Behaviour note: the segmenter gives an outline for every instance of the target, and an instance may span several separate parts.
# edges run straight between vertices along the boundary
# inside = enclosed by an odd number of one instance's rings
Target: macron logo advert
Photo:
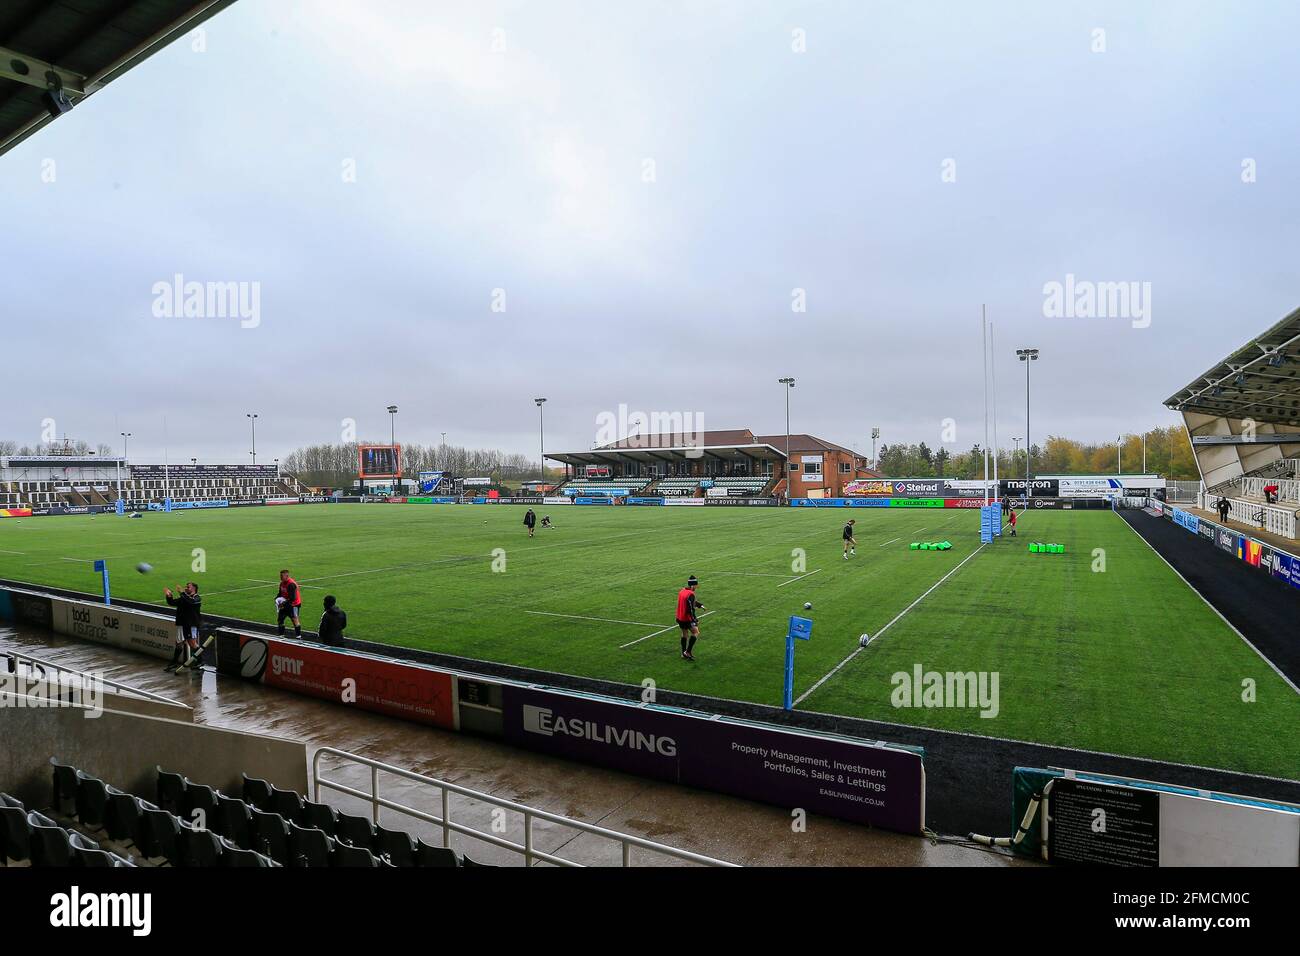
[[[568,718],[556,714],[549,708],[523,705],[523,731],[549,737],[562,735],[602,744],[654,753],[666,757],[676,757],[677,747],[674,738],[644,733],[578,718]]]

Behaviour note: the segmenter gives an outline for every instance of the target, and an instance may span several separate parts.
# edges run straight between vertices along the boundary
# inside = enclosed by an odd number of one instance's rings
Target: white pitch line
[[[524,613],[599,622],[643,626],[655,626],[654,623],[601,618],[595,617],[530,610],[525,610]]]
[[[750,576],[761,576],[786,578],[788,575],[781,573],[747,572],[715,571],[705,571],[701,574],[713,575]]]
[[[0,553],[16,555],[24,555],[24,552],[0,549]]]
[[[979,553],[985,545],[981,544],[976,550],[946,574],[876,633],[867,644],[872,643],[954,574],[966,563]],[[859,646],[830,671],[816,682],[803,694],[794,701],[794,705],[798,705],[866,647]]]
[[[651,633],[620,646],[620,649],[624,649],[649,638],[653,637],[668,631],[679,628],[680,625],[674,624]],[[707,611],[699,617],[702,618],[714,613],[713,611]]]
[[[900,536],[885,542],[877,547],[883,547],[887,545],[897,541],[902,540]]]
[[[793,583],[823,570],[820,568],[786,581],[781,584],[777,585],[778,588],[786,586],[788,584]]]

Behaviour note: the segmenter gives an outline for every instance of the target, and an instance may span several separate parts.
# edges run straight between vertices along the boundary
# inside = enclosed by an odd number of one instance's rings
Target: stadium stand
[[[0,846],[7,866],[155,867],[347,867],[442,868],[479,865],[448,848],[431,845],[410,835],[308,800],[300,794],[245,775],[241,795],[233,796],[159,768],[153,801],[121,791],[81,770],[52,760],[52,793],[49,807],[34,811],[9,794],[0,794]]]
[[[655,494],[665,496],[694,496],[699,489],[701,479],[695,478],[665,478],[657,480],[652,490]]]
[[[614,491],[638,494],[651,483],[649,478],[601,479],[573,478],[563,484],[559,493],[577,496],[588,496],[607,495]]]
[[[1300,369],[1300,308],[1225,358],[1164,402],[1166,406],[1183,414],[1203,484],[1197,506],[1212,511],[1220,499],[1228,500],[1230,519],[1292,542],[1298,538],[1297,513],[1300,509]],[[1265,488],[1276,485],[1276,500],[1266,499]]]
[[[309,489],[294,476],[279,471],[275,466],[209,465],[164,466],[160,465],[128,465],[120,483],[121,496],[127,508],[147,508],[152,504],[160,506],[167,497],[175,503],[196,503],[222,501],[248,501],[281,498],[295,498],[309,493]],[[49,508],[84,509],[92,506],[111,507],[119,497],[119,482],[106,477],[102,462],[84,466],[59,462],[54,466],[37,466],[10,458],[0,469],[0,508]]]
[[[563,487],[591,481],[580,474],[593,467],[609,471],[615,489],[639,480],[654,483],[641,485],[638,495],[693,496],[700,481],[710,480],[734,494],[809,496],[836,496],[853,480],[881,477],[868,467],[868,460],[851,449],[807,434],[756,436],[746,428],[689,434],[639,434],[591,449],[566,452],[546,452],[544,458],[563,463],[572,475]]]

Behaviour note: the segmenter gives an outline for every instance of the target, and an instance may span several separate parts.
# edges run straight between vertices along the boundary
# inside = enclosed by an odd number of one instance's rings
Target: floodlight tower
[[[1035,348],[1016,349],[1019,361],[1024,362],[1026,370],[1026,470],[1025,474],[1026,482],[1025,492],[1027,508],[1028,500],[1032,493],[1031,478],[1030,405],[1030,388],[1031,374],[1030,370],[1033,362],[1039,360],[1039,349]]]
[[[539,479],[543,487],[545,485],[544,438],[544,415],[543,406],[547,402],[547,398],[543,397],[537,397],[534,401],[539,411],[539,463],[541,468]]]
[[[783,377],[777,381],[785,386],[786,426],[785,459],[784,467],[785,471],[784,477],[786,484],[786,498],[790,500],[792,490],[790,474],[790,429],[789,406],[789,392],[795,385],[795,379],[791,377]]]

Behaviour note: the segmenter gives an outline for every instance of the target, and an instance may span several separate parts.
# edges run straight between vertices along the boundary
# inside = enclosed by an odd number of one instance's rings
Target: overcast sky
[[[64,434],[96,443],[132,431],[132,458],[162,460],[165,416],[170,459],[248,460],[247,412],[259,413],[258,460],[340,437],[345,419],[355,419],[360,438],[387,438],[386,404],[399,404],[398,440],[537,451],[536,396],[546,396],[547,450],[590,447],[600,412],[618,409],[702,414],[705,427],[784,431],[782,375],[796,376],[791,427],[865,450],[874,424],[886,440],[940,442],[943,419],[956,419],[955,452],[983,439],[980,304],[994,324],[1001,440],[1024,432],[1024,376],[1012,350],[1035,345],[1033,431],[1098,441],[1178,420],[1160,401],[1298,304],[1295,224],[1300,221],[1300,126],[1296,122],[1296,3],[832,2],[548,3],[242,0],[0,159],[0,244],[4,265],[0,437],[35,443],[47,418]],[[1088,281],[1150,283],[1149,318],[1045,316],[1045,284]],[[234,281],[259,297],[256,319],[161,317],[157,283]]]

